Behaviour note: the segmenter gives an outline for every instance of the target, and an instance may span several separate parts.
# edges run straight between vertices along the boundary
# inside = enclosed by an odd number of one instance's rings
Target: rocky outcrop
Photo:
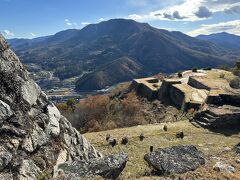
[[[52,167],[57,164],[76,159],[87,161],[93,158],[101,157],[101,154],[95,150],[82,135],[79,134],[77,130],[73,128],[66,118],[62,116],[56,107],[50,102],[48,100],[46,96],[35,82],[29,78],[28,73],[15,54],[9,49],[7,44],[3,37],[0,34],[0,144],[0,179],[35,179],[44,169]]]
[[[120,174],[125,167],[126,164],[128,159],[127,154],[123,153],[122,153],[115,155],[111,155],[103,158],[99,158],[91,159],[91,160],[87,162],[83,160],[66,162],[59,165],[55,167],[54,173],[54,177],[59,178],[57,177],[62,176],[64,177],[68,180],[75,180],[84,178],[91,179],[95,177],[96,176],[101,176],[106,179],[116,179]]]
[[[188,171],[192,171],[196,169],[201,165],[205,165],[205,158],[204,160],[203,155],[199,150],[198,152],[197,148],[191,145],[177,145],[179,146],[175,146],[167,148],[157,150],[145,155],[144,158],[148,163],[151,166],[157,171],[157,173],[161,175],[175,173],[184,173]]]

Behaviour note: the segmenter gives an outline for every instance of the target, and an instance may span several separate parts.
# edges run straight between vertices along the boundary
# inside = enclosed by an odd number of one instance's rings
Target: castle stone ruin
[[[218,126],[228,124],[239,124],[240,120],[240,89],[232,89],[229,85],[230,80],[235,77],[232,73],[227,71],[216,69],[210,70],[199,70],[196,72],[188,71],[184,71],[179,78],[177,74],[169,78],[166,78],[162,80],[153,77],[141,79],[137,79],[133,80],[131,87],[136,91],[138,95],[146,98],[151,101],[158,99],[164,103],[172,105],[183,111],[187,112],[193,110],[198,111],[194,119],[196,123],[205,126]]]

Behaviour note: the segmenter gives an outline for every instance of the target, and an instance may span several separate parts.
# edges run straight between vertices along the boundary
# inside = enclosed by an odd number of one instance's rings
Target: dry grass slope
[[[120,179],[170,179],[176,177],[180,177],[184,179],[240,179],[240,165],[235,162],[238,157],[231,151],[223,152],[224,148],[229,147],[231,148],[240,141],[240,132],[230,136],[226,136],[222,134],[217,134],[202,128],[196,128],[187,121],[181,121],[173,123],[167,123],[168,129],[167,133],[163,129],[163,127],[166,123],[161,124],[137,126],[128,128],[118,129],[94,133],[88,133],[84,136],[100,151],[106,155],[123,151],[129,154],[129,160],[125,169]],[[206,165],[193,172],[189,172],[182,175],[172,175],[165,177],[149,176],[151,169],[145,162],[143,159],[144,155],[149,152],[149,148],[152,144],[156,148],[162,148],[178,144],[190,144],[194,145],[205,154],[207,161]],[[236,171],[234,174],[219,173],[213,170],[214,164],[218,161],[217,158],[221,158],[221,161],[231,164],[235,167]],[[105,140],[106,134],[110,134],[118,140],[118,145],[113,148],[109,146]],[[183,140],[175,138],[175,132],[183,130],[186,135]],[[129,144],[125,146],[120,143],[122,137],[127,136],[129,137]],[[145,137],[144,141],[140,142],[138,136],[142,133],[144,133]]]

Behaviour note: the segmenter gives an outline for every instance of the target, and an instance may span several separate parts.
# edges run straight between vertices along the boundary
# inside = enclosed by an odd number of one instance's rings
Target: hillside
[[[89,74],[87,74],[78,80],[76,84],[77,84],[76,88],[79,89],[83,90],[96,89],[101,89],[101,88],[110,86],[119,82],[123,82],[138,77],[143,77],[147,75],[147,72],[144,72],[144,69],[142,65],[132,60],[127,57],[123,57],[103,65],[99,67],[96,71]]]
[[[240,36],[234,35],[235,34],[231,34],[224,32],[220,33],[219,33],[207,35],[200,35],[196,37],[197,39],[209,41],[219,45],[225,48],[230,49],[240,49]]]
[[[80,30],[68,30],[60,32],[52,36],[49,36],[39,41],[34,40],[27,40],[27,46],[23,45],[19,42],[10,40],[10,44],[15,50],[25,64],[33,63],[41,66],[44,70],[53,72],[55,76],[62,80],[74,77],[80,77],[79,81],[76,85],[78,90],[90,90],[101,89],[119,82],[125,81],[146,73],[151,74],[155,74],[160,72],[165,73],[170,73],[186,69],[190,69],[196,66],[200,68],[208,66],[213,67],[223,64],[229,64],[236,57],[234,56],[229,58],[227,50],[221,46],[208,42],[196,39],[179,32],[171,32],[154,28],[145,23],[139,23],[132,20],[118,19],[106,21],[97,24],[91,24]],[[126,73],[122,74],[124,77],[119,78],[117,74],[112,71],[116,69],[116,61],[121,59],[122,57],[126,57],[131,60],[142,68],[133,68],[130,76]],[[102,83],[93,87],[88,81],[92,81],[93,77],[97,79],[101,79]],[[103,66],[108,67],[107,73],[102,71]],[[113,76],[110,80],[106,74],[110,74]],[[86,72],[90,74],[81,77]],[[119,67],[122,68],[121,64]]]

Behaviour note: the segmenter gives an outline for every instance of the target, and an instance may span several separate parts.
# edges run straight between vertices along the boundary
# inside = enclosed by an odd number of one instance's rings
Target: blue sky
[[[225,31],[234,34],[240,35],[240,0],[0,0],[0,5],[1,9],[0,14],[0,32],[7,38],[33,38],[39,36],[50,35],[62,30],[75,28],[80,29],[90,23],[98,23],[101,21],[116,18],[124,18],[133,19],[140,22],[146,22],[155,27],[160,28],[177,31],[181,31],[190,35],[195,36],[199,34],[207,34]]]

